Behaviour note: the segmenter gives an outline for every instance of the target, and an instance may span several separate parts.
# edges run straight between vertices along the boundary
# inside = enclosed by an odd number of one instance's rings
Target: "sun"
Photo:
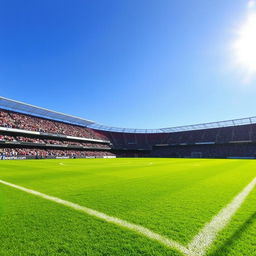
[[[237,64],[242,68],[244,72],[246,72],[248,76],[251,76],[256,75],[256,12],[252,12],[254,13],[249,13],[246,22],[242,25],[238,31],[237,35],[237,39],[235,41],[233,46],[234,50],[234,52]]]

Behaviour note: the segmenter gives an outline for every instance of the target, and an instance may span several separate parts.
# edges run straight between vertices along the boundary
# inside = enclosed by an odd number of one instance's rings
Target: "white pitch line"
[[[210,222],[206,224],[202,230],[193,238],[192,242],[188,245],[189,253],[188,255],[193,256],[199,256],[204,255],[207,249],[215,240],[218,233],[228,224],[232,217],[237,211],[240,207],[246,198],[256,185],[256,178],[254,178],[232,201],[215,216],[214,216]]]
[[[68,207],[87,214],[110,223],[114,224],[127,229],[131,230],[144,236],[152,240],[158,241],[160,243],[170,248],[174,248],[185,254],[188,253],[188,249],[181,245],[177,242],[167,238],[148,229],[142,226],[127,222],[127,221],[114,217],[110,216],[98,211],[67,201],[56,197],[50,196],[46,194],[20,186],[1,180],[0,179],[0,183],[23,191],[37,196],[45,199]]]
[[[200,256],[204,255],[206,251],[215,240],[219,232],[228,224],[232,217],[240,207],[246,198],[256,185],[256,178],[254,178],[232,201],[215,216],[214,216],[210,222],[206,224],[202,230],[193,238],[192,242],[187,245],[189,246],[184,246],[177,242],[154,232],[142,226],[134,224],[118,218],[110,216],[98,211],[55,197],[44,194],[43,193],[20,186],[1,180],[0,179],[0,183],[23,191],[40,197],[45,199],[68,207],[87,214],[103,220],[110,223],[126,228],[142,235],[152,240],[158,241],[160,243],[170,248],[174,248],[178,250],[184,254],[188,256]]]

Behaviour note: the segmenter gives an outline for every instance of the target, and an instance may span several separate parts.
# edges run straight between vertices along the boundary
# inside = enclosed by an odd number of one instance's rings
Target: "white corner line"
[[[187,246],[182,245],[179,243],[142,226],[131,223],[126,221],[86,207],[55,197],[30,189],[1,180],[0,179],[0,183],[17,189],[25,192],[65,206],[105,221],[119,226],[130,230],[140,234],[152,240],[158,241],[160,243],[170,248],[173,248],[181,252],[185,255],[190,256],[200,256],[204,255],[211,244],[215,241],[218,234],[224,227],[228,224],[232,217],[240,207],[246,198],[249,194],[254,188],[256,184],[256,178],[254,178],[232,201],[215,216],[214,216],[210,222],[206,224],[203,228],[193,239]]]
[[[189,249],[189,255],[194,256],[201,256],[205,254],[207,250],[210,246],[216,239],[217,235],[230,221],[233,216],[237,211],[250,193],[254,188],[256,184],[256,176],[238,195],[234,197],[232,201],[215,216],[212,219],[209,223],[206,223],[202,230],[197,234],[189,244],[187,248]]]

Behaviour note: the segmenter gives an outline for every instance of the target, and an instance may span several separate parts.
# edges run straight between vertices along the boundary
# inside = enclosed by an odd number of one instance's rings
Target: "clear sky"
[[[1,96],[7,97],[96,121],[100,123],[112,126],[136,128],[157,128],[245,117],[256,115],[256,80],[254,75],[256,71],[256,47],[248,47],[248,41],[252,42],[250,36],[256,27],[252,18],[252,28],[248,33],[242,29],[248,20],[248,15],[254,12],[256,2],[243,0],[139,0],[37,0],[1,0],[0,5],[0,80]],[[242,30],[246,34],[241,38]]]

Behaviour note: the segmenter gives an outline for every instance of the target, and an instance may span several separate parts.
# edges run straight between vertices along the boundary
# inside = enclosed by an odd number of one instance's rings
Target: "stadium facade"
[[[115,157],[183,157],[222,158],[256,158],[256,117],[247,118],[193,125],[155,129],[133,129],[112,127],[101,125],[93,121],[65,114],[2,97],[0,97],[0,154],[2,159],[52,158],[93,158],[102,157],[106,158]]]

